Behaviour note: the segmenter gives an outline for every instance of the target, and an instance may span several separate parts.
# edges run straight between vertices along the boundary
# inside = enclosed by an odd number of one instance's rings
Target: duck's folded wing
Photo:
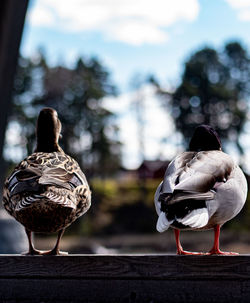
[[[205,193],[212,189],[216,182],[221,182],[226,181],[228,177],[233,169],[235,165],[231,157],[224,153],[220,151],[206,151],[195,154],[189,161],[187,156],[184,152],[183,158],[187,159],[186,164],[184,160],[182,163],[186,165],[184,165],[178,169],[177,169],[175,174],[171,174],[169,177],[166,171],[162,188],[162,193],[172,193],[175,191],[182,191],[196,193]],[[173,185],[170,192],[169,189],[169,184]]]
[[[58,167],[53,168],[47,167],[49,168],[44,169],[42,173],[42,176],[38,179],[39,184],[46,185],[52,185],[65,188],[71,190],[71,189],[84,184],[84,180],[81,177],[78,172],[70,172],[72,173],[67,172],[64,168]]]
[[[214,181],[212,176],[207,174],[207,168],[203,174],[202,169],[205,164],[204,163],[200,163],[202,158],[201,155],[197,157],[197,153],[193,152],[184,152],[173,160],[169,165],[166,171],[163,182],[159,185],[156,191],[155,196],[155,207],[158,215],[160,215],[161,209],[161,202],[168,198],[168,204],[172,204],[180,201],[186,199],[204,200],[209,199],[213,199],[213,193],[209,191],[210,185]],[[205,182],[206,186],[203,186]]]
[[[39,179],[41,175],[41,171],[42,170],[31,167],[32,168],[21,169],[17,168],[10,176],[7,181],[5,185],[6,189],[10,192],[10,196],[12,196],[21,192],[38,191],[41,187],[42,186],[38,184],[38,179]]]
[[[9,191],[11,196],[25,191],[36,192],[43,192],[43,187],[47,185],[52,185],[70,190],[71,190],[79,186],[84,186],[89,187],[85,176],[81,170],[78,164],[70,157],[64,154],[58,156],[57,153],[45,154],[44,158],[38,157],[39,153],[32,155],[25,160],[18,166],[16,168],[12,175],[8,179],[8,181],[6,185]],[[59,156],[62,157],[58,159]]]
[[[161,192],[164,193],[171,193],[175,190],[176,182],[178,182],[178,180],[179,176],[185,167],[187,163],[188,163],[192,160],[196,153],[192,152],[184,152],[178,156],[173,160],[171,162],[168,166],[165,173],[164,180],[162,186]]]
[[[171,194],[171,199],[169,199],[168,204],[170,205],[185,200],[210,200],[214,199],[215,193],[214,191],[209,191],[202,193],[204,192],[198,192],[176,191],[172,196]]]
[[[157,188],[154,197],[155,209],[158,215],[159,216],[160,216],[162,208],[161,202],[162,203],[166,198],[167,200],[167,204],[169,205],[174,204],[180,202],[184,200],[190,200],[188,201],[195,200],[202,201],[215,199],[214,198],[214,194],[216,194],[212,191],[208,191],[203,193],[202,192],[188,191],[190,192],[184,191],[186,192],[180,191],[175,191],[175,193],[174,194],[168,193],[163,194],[162,191],[162,186],[163,182],[161,182]]]

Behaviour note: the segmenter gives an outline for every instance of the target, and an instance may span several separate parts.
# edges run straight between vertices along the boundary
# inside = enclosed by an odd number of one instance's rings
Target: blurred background
[[[250,0],[220,0],[216,1],[200,0],[97,0],[93,1],[83,0],[29,0],[11,94],[11,106],[6,127],[1,168],[2,176],[7,176],[17,163],[34,150],[36,118],[42,107],[49,106],[57,110],[63,126],[61,145],[64,151],[76,159],[87,176],[93,193],[91,210],[68,228],[62,242],[62,248],[72,253],[175,253],[175,243],[171,230],[159,235],[155,229],[157,217],[154,209],[153,196],[169,162],[175,155],[185,150],[195,127],[203,122],[215,127],[221,137],[224,149],[241,166],[249,180],[250,166]],[[250,206],[248,200],[241,213],[222,228],[222,248],[245,253],[250,253]],[[0,253],[22,252],[27,245],[21,226],[8,217],[3,208],[0,213]],[[212,246],[213,232],[182,232],[184,249],[207,250]],[[39,235],[35,239],[36,246],[45,249],[53,246],[55,235]]]

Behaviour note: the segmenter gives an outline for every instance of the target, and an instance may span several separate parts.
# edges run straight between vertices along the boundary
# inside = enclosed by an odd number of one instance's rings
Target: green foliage
[[[187,146],[193,133],[195,127],[201,124],[209,124],[217,130],[222,140],[226,143],[233,142],[240,153],[244,153],[239,141],[239,136],[242,132],[247,118],[247,100],[249,96],[250,70],[250,63],[249,56],[247,52],[239,42],[233,42],[225,45],[224,49],[220,52],[210,48],[204,48],[196,52],[189,58],[185,64],[182,80],[180,84],[173,93],[166,92],[159,88],[158,89],[162,96],[165,96],[165,103],[171,111],[177,128],[183,135],[185,145]]]
[[[154,197],[155,189],[158,185],[160,181],[158,180],[147,180],[144,190],[143,192],[141,186],[136,180],[132,180],[124,182],[111,179],[107,179],[104,181],[100,179],[93,179],[91,183],[92,195],[92,205],[90,210],[86,215],[79,219],[71,229],[73,231],[80,234],[86,234],[86,229],[89,234],[101,235],[106,234],[112,235],[117,234],[124,234],[128,233],[132,234],[141,233],[151,233],[155,231],[155,225],[157,220],[157,216],[154,207]],[[83,227],[83,226],[85,226],[85,233]]]
[[[35,144],[35,126],[37,115],[42,107],[52,107],[57,110],[60,119],[62,123],[62,133],[63,137],[61,144],[65,152],[73,156],[80,163],[84,170],[88,175],[105,177],[116,171],[120,165],[120,143],[118,140],[118,127],[117,127],[114,114],[103,107],[102,102],[103,98],[110,95],[114,95],[116,91],[110,79],[109,74],[96,58],[92,58],[88,60],[79,59],[76,64],[74,69],[69,69],[65,67],[59,66],[52,68],[48,66],[44,57],[41,53],[35,60],[20,58],[15,80],[13,92],[13,109],[10,119],[10,123],[17,122],[21,129],[20,136],[23,143],[21,147],[24,154],[29,154],[34,150]],[[26,153],[24,148],[26,144]]]

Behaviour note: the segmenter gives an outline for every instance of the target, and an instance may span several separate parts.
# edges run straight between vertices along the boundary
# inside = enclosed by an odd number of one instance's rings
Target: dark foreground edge
[[[80,255],[58,256],[36,256],[0,255],[0,302],[35,302],[105,302],[109,303],[130,302],[146,303],[177,302],[250,302],[250,255],[230,256],[186,256],[164,255]]]

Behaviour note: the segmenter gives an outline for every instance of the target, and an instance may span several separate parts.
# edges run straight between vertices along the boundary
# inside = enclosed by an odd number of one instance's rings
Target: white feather
[[[159,197],[161,190],[163,182],[164,181],[162,181],[157,188],[156,192],[155,193],[154,198],[155,208],[158,215],[159,216],[160,216],[161,210],[161,203],[159,201]]]
[[[161,212],[158,219],[156,227],[157,231],[161,233],[165,231],[169,228],[170,224],[174,221],[169,222],[166,217],[166,214],[163,212]]]
[[[178,221],[184,225],[189,226],[193,228],[201,228],[207,225],[209,219],[209,215],[208,212],[206,208],[199,208],[201,209],[196,209],[192,211],[182,219],[177,219]]]

